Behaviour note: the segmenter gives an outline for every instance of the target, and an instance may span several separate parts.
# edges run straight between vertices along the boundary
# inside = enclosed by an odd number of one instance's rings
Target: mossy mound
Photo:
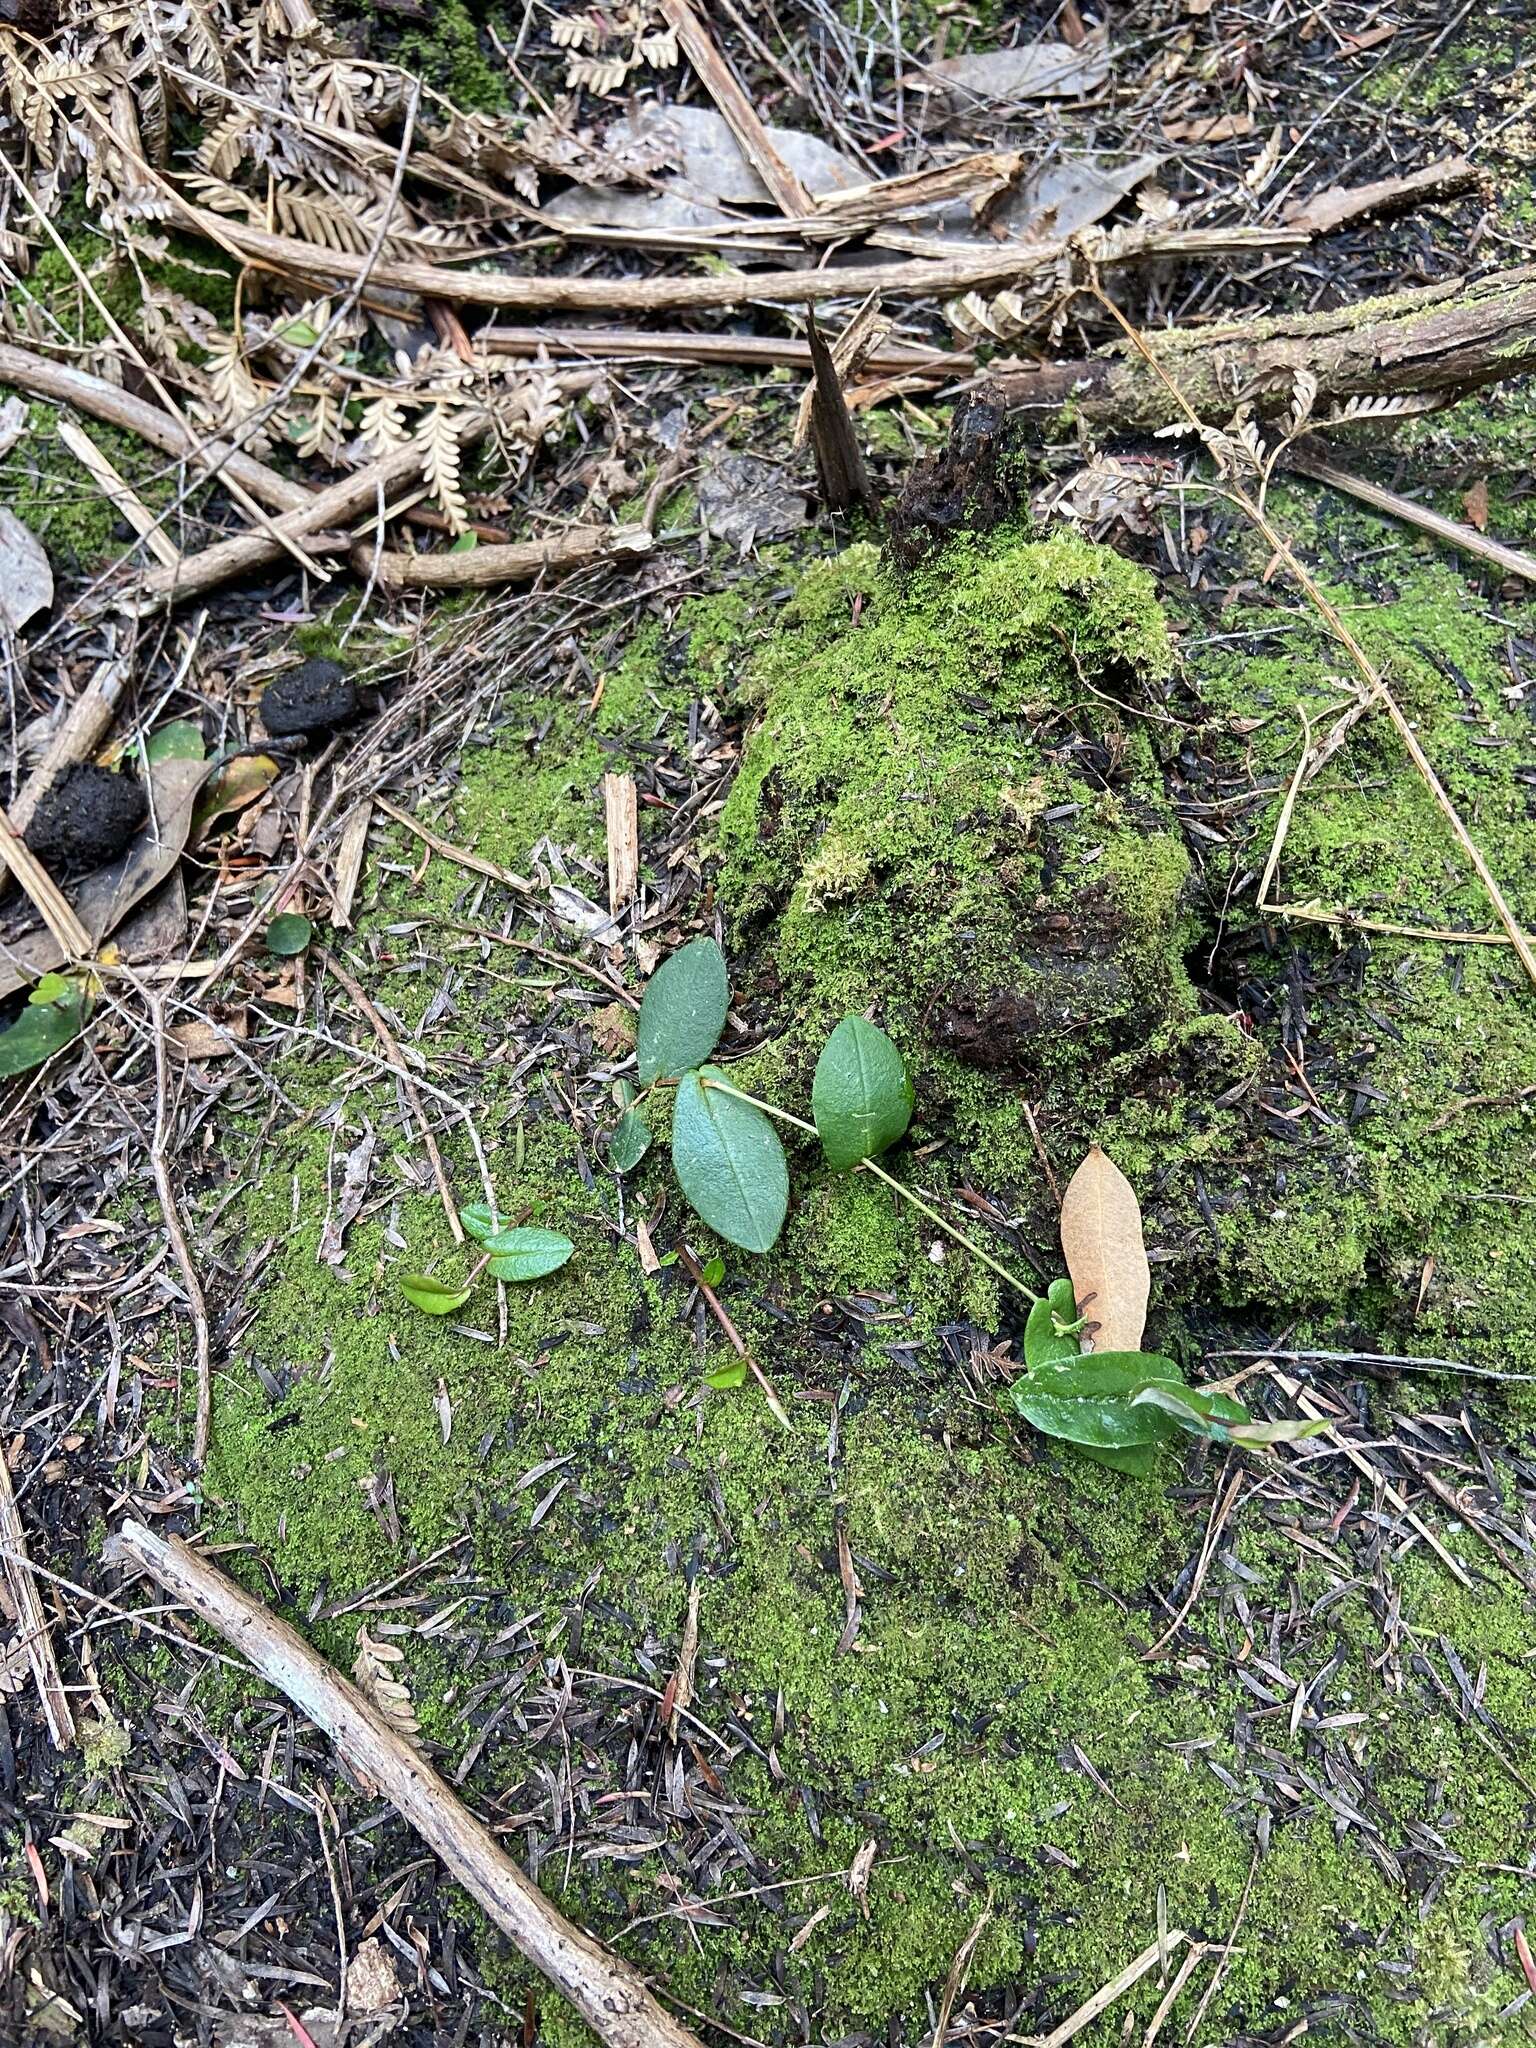
[[[782,1244],[762,1261],[726,1251],[725,1303],[791,1410],[786,1435],[753,1390],[713,1392],[703,1375],[729,1355],[679,1266],[644,1272],[632,1220],[713,1250],[680,1211],[661,1145],[623,1188],[601,1166],[615,1028],[605,990],[490,941],[479,880],[437,861],[422,881],[388,881],[362,928],[380,944],[370,988],[425,1059],[424,1079],[472,1109],[501,1202],[570,1233],[578,1254],[559,1275],[436,1321],[405,1305],[400,1273],[457,1270],[429,1178],[393,1097],[324,1042],[273,1075],[295,1113],[268,1137],[240,1230],[270,1245],[257,1317],[219,1378],[207,1499],[235,1568],[282,1589],[339,1664],[355,1656],[356,1596],[459,1541],[453,1589],[380,1611],[429,1739],[507,1812],[544,1887],[688,2003],[773,2042],[868,2029],[916,2045],[957,1950],[986,1909],[966,1995],[1022,2033],[1045,2032],[1154,1939],[1161,1888],[1169,1925],[1237,1946],[1205,2018],[1213,2042],[1309,2022],[1310,2037],[1406,2044],[1506,2040],[1523,1979],[1499,1932],[1523,1900],[1517,1843],[1533,1820],[1518,1760],[1536,1735],[1527,1671],[1531,1594],[1426,1502],[1475,1591],[1421,1550],[1393,1558],[1332,1461],[1286,1463],[1290,1492],[1253,1465],[1181,1634],[1159,1652],[1211,1523],[1214,1469],[1164,1453],[1155,1480],[1137,1485],[1010,1434],[994,1403],[1008,1312],[990,1276],[871,1186],[792,1146],[793,1208]],[[1051,1201],[1022,1104],[1060,1170],[1098,1136],[1137,1180],[1152,1226],[1162,1335],[1183,1345],[1212,1302],[1264,1307],[1270,1337],[1318,1302],[1361,1332],[1413,1334],[1408,1245],[1458,1273],[1449,1303],[1425,1280],[1421,1338],[1512,1345],[1531,1297],[1521,1222],[1493,1234],[1470,1194],[1511,1157],[1530,1047],[1502,954],[1282,931],[1231,904],[1255,845],[1185,836],[1240,776],[1245,816],[1274,817],[1295,750],[1290,703],[1338,701],[1330,649],[1257,595],[1179,667],[1145,573],[1079,541],[1002,535],[900,580],[865,549],[807,571],[792,598],[697,601],[589,653],[605,689],[579,680],[467,746],[451,836],[519,870],[551,834],[575,880],[597,876],[603,769],[709,764],[733,684],[750,721],[736,786],[687,863],[728,919],[747,1080],[799,1109],[822,1031],[844,1008],[876,1007],[919,1079],[920,1119],[897,1164],[940,1198],[969,1187],[1050,1258]],[[1412,834],[1414,907],[1478,915],[1386,734],[1368,727],[1294,820],[1284,887],[1335,892],[1369,913],[1395,884],[1372,821]],[[1458,615],[1451,670],[1422,657],[1401,682],[1428,737],[1512,834],[1517,754],[1450,747],[1469,702],[1488,732],[1508,737],[1491,626]],[[331,1188],[366,1122],[380,1135],[371,1196],[338,1265],[318,1257]],[[1418,562],[1372,623],[1404,665],[1459,579]],[[702,1586],[693,1743],[669,1744],[655,1709],[677,1658],[691,1580]],[[953,1022],[1017,995],[1038,1007],[1001,1060]],[[1100,2048],[1159,2004],[1156,1972],[1081,2039]],[[216,1718],[236,1755],[266,1741],[264,1713],[233,1692]],[[1285,1078],[1298,1049],[1321,1112],[1294,1143]],[[481,1195],[474,1155],[450,1121],[439,1135],[462,1197]],[[1112,967],[1093,1006],[1046,1014],[1087,968]],[[1481,1687],[1478,1727],[1458,1713],[1448,1647]],[[876,1859],[863,1900],[841,1878],[869,1841]],[[1502,1095],[1440,1123],[1449,1088]],[[654,855],[674,813],[650,805],[642,851]],[[370,1882],[371,1836],[348,1846],[355,1884]],[[545,1998],[541,2039],[579,2031]],[[568,1791],[541,1801],[545,1764]]]

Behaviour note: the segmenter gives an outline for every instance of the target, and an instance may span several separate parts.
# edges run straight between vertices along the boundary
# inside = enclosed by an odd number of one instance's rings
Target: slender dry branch
[[[88,373],[0,341],[0,383],[48,402],[67,406],[133,434],[172,457],[194,461],[240,485],[271,510],[282,512],[303,508],[313,495],[306,487],[283,476],[255,458],[216,439],[202,441],[179,416]]]
[[[473,589],[531,580],[543,574],[559,574],[603,560],[631,559],[649,552],[655,539],[644,525],[574,527],[545,540],[481,545],[462,554],[450,551],[421,555],[395,550],[379,550],[367,542],[358,542],[352,552],[353,564],[360,574],[375,577],[380,587],[390,592],[408,589]]]
[[[0,1452],[0,1563],[54,1747],[66,1748],[74,1742],[77,1733],[68,1697],[60,1674],[26,1546],[26,1538],[5,1457]]]
[[[657,311],[733,307],[752,303],[801,304],[862,297],[873,291],[899,298],[944,298],[976,289],[1004,289],[1071,256],[1075,239],[1057,237],[1026,244],[1015,242],[945,258],[823,269],[644,279],[492,272],[410,261],[378,262],[370,272],[374,285],[452,302],[523,311],[546,309],[631,315]],[[252,263],[322,285],[355,279],[363,273],[364,258],[354,252],[326,248],[209,213],[177,198],[176,211],[187,227]],[[1289,229],[1236,227],[1189,230],[1151,227],[1121,230],[1094,255],[1101,268],[1137,261],[1294,250],[1305,246],[1309,237]]]
[[[790,218],[810,214],[815,203],[802,181],[774,147],[764,124],[689,0],[661,0],[662,14],[674,32],[682,50],[718,108],[747,161],[757,173],[782,214]]]
[[[1328,461],[1314,442],[1304,442],[1288,448],[1281,457],[1283,466],[1353,497],[1379,511],[1420,529],[1464,553],[1486,561],[1508,574],[1536,584],[1536,555],[1497,541],[1464,522],[1458,522],[1396,492],[1353,474]]]
[[[145,1573],[172,1598],[182,1602],[244,1655],[268,1684],[278,1687],[339,1750],[350,1766],[373,1780],[530,1963],[544,1974],[610,2048],[701,2048],[695,2036],[662,2008],[635,1969],[565,1917],[520,1871],[488,1829],[465,1808],[424,1758],[392,1727],[385,1715],[334,1670],[290,1627],[180,1540],[162,1536],[135,1520],[126,1520],[109,1539],[104,1554],[107,1560]]]

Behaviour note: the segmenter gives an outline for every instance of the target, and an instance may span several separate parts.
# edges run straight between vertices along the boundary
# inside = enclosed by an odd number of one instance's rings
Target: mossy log
[[[1083,360],[1000,374],[993,380],[1013,412],[1058,411],[1067,407],[1096,425],[1139,431],[1154,431],[1183,417],[1171,383],[1202,419],[1221,425],[1245,402],[1261,413],[1287,408],[1298,371],[1318,378],[1317,408],[1363,398],[1450,401],[1470,391],[1527,372],[1536,361],[1536,266],[1523,266],[1467,286],[1458,281],[1365,301],[1316,315],[1284,315],[1202,330],[1173,329],[1145,336],[1152,363],[1126,342]]]

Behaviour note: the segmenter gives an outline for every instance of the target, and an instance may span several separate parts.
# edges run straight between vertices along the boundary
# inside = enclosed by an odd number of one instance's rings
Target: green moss
[[[454,1541],[487,1594],[486,1633],[533,1615],[517,1659],[556,1659],[660,1689],[677,1655],[692,1573],[700,1579],[699,1741],[756,1863],[712,1889],[721,1925],[679,1920],[669,1848],[610,1858],[551,1856],[540,1882],[684,2000],[759,2038],[881,2029],[918,2041],[960,1942],[990,1904],[968,1992],[1024,1988],[1020,2033],[1055,2024],[1153,1939],[1160,1886],[1171,1925],[1217,1942],[1246,1924],[1206,2023],[1216,2039],[1299,2018],[1385,2044],[1489,2040],[1521,1985],[1479,1929],[1519,1910],[1509,1845],[1529,1829],[1528,1801],[1412,1661],[1385,1662],[1374,1592],[1302,1545],[1246,1493],[1175,1656],[1153,1656],[1209,1525],[1209,1483],[1183,1488],[1174,1458],[1139,1485],[1011,1435],[991,1408],[982,1349],[1006,1316],[986,1275],[863,1176],[831,1176],[796,1142],[789,1229],[766,1260],[727,1251],[726,1307],[787,1401],[793,1429],[776,1428],[755,1388],[716,1394],[702,1376],[728,1354],[676,1267],[642,1272],[632,1219],[649,1216],[659,1251],[684,1227],[661,1142],[623,1191],[594,1166],[607,1105],[592,1033],[604,991],[463,933],[463,871],[435,860],[420,886],[388,888],[362,935],[380,940],[375,993],[411,1027],[441,986],[453,1003],[420,1040],[430,1084],[473,1107],[499,1197],[571,1233],[571,1266],[500,1304],[485,1282],[455,1318],[419,1317],[398,1293],[402,1271],[466,1269],[387,1087],[362,1090],[343,1056],[283,1062],[276,1077],[297,1108],[242,1202],[244,1235],[273,1242],[256,1319],[219,1375],[208,1502],[234,1567],[314,1615]],[[740,1078],[800,1108],[822,1029],[844,1007],[876,1006],[920,1078],[920,1122],[898,1164],[940,1195],[972,1187],[1048,1248],[1050,1203],[1020,1100],[1027,1095],[1058,1168],[1101,1134],[1144,1192],[1169,1339],[1186,1349],[1203,1299],[1406,1316],[1431,1246],[1456,1293],[1429,1291],[1415,1339],[1466,1342],[1473,1314],[1502,1346],[1532,1285],[1517,1216],[1495,1262],[1485,1221],[1458,1191],[1488,1184],[1523,1112],[1479,1106],[1434,1129],[1448,1090],[1521,1086],[1531,1057],[1499,954],[1373,945],[1306,1045],[1308,1079],[1330,1116],[1307,1149],[1271,1138],[1250,1105],[1286,1073],[1271,991],[1333,958],[1326,931],[1288,968],[1224,863],[1254,863],[1295,755],[1290,703],[1338,701],[1333,651],[1252,605],[1222,619],[1253,645],[1188,651],[1180,677],[1145,577],[1081,542],[1000,536],[903,583],[863,548],[807,574],[788,608],[749,588],[586,647],[589,667],[466,753],[447,832],[524,872],[547,836],[576,884],[600,895],[602,770],[688,747],[690,705],[751,707],[743,765],[700,870],[729,926],[738,1005],[758,1041]],[[1324,888],[1452,917],[1483,915],[1384,733],[1369,726],[1298,808],[1281,880],[1288,895]],[[1454,575],[1418,564],[1363,617],[1470,813],[1523,859],[1513,748],[1453,749],[1471,701],[1482,731],[1509,736],[1492,627],[1467,613]],[[1454,1640],[1516,1762],[1536,1735],[1524,1681],[1530,1598],[1504,1579],[1464,1596],[1424,1551],[1393,1562],[1404,1640],[1432,1655]],[[1217,849],[1194,875],[1166,789],[1169,760],[1189,756],[1270,784],[1248,843]],[[1015,1067],[986,1066],[938,1015],[956,996],[1056,1000],[1108,963],[1093,1009],[1071,1027],[1021,1032]],[[1310,1784],[1360,1768],[1385,1851],[1412,1867],[1426,1813],[1460,1859],[1427,1914]],[[478,1671],[414,1632],[400,1669],[426,1730],[454,1757],[473,1737]],[[373,1196],[336,1267],[317,1258],[327,1195],[365,1107],[379,1134]],[[475,1771],[492,1795],[530,1773],[539,1739],[503,1719]],[[1188,965],[1208,960],[1221,905],[1244,991],[1223,1009],[1200,997]],[[625,1742],[606,1750],[591,1723],[582,1768],[593,1801],[630,1792]],[[1145,2028],[1161,1994],[1154,1972],[1086,2040]],[[473,1153],[452,1118],[439,1133],[455,1188],[480,1195]],[[357,1654],[355,1612],[306,1625],[340,1664]],[[865,1901],[834,1878],[870,1840],[876,1857]],[[1384,1100],[1351,1129],[1349,1083],[1365,1074]],[[838,1531],[863,1589],[851,1646]],[[544,1996],[540,2032],[574,2044],[580,2030]],[[207,1688],[203,1711],[239,1724],[240,1692]],[[1295,1687],[1328,1677],[1291,1733]],[[788,1938],[823,1903],[831,1909],[793,1955]],[[515,1998],[524,1974],[503,1958],[497,1988]]]

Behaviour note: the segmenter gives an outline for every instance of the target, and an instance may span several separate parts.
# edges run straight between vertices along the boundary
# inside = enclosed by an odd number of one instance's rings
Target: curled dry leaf
[[[407,1686],[397,1674],[397,1668],[404,1662],[404,1654],[397,1645],[375,1639],[363,1624],[357,1631],[357,1653],[354,1665],[354,1677],[360,1689],[371,1699],[402,1738],[413,1745],[419,1744],[420,1729]]]
[[[1151,1284],[1138,1201],[1128,1180],[1107,1154],[1095,1145],[1078,1168],[1066,1190],[1061,1213],[1062,1248],[1078,1304],[1088,1319],[1095,1352],[1134,1352],[1140,1350]]]

